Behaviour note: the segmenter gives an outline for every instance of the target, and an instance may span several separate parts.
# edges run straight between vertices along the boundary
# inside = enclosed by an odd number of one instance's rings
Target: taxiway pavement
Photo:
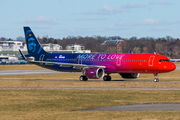
[[[1,70],[0,72],[0,76],[9,75],[21,75],[36,74],[50,74],[59,73],[63,73],[61,72],[50,70],[48,70],[44,69],[46,70]]]
[[[106,107],[96,108],[90,109],[78,110],[81,111],[140,111],[155,110],[166,110],[170,111],[175,110],[180,110],[180,104],[138,104],[136,105],[126,105],[118,106]]]

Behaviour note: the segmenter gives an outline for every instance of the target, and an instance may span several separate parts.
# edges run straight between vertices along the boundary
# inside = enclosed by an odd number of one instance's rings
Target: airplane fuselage
[[[86,65],[105,66],[106,66],[104,73],[108,73],[163,73],[171,71],[175,69],[176,67],[174,63],[170,62],[168,58],[162,55],[154,54],[122,54],[94,53],[45,53],[47,54],[42,54],[35,56],[35,60],[38,61],[56,62],[63,63],[83,64]],[[75,68],[74,66],[66,66],[56,65],[56,64],[52,66],[53,65],[38,64],[40,65],[57,70],[62,71],[80,72],[80,70]],[[160,60],[164,60],[165,61],[160,61]]]
[[[51,69],[66,72],[82,72],[83,74],[80,78],[81,81],[86,81],[89,79],[98,79],[103,78],[104,81],[110,81],[112,77],[108,74],[114,73],[118,73],[124,78],[137,78],[139,75],[139,73],[153,73],[155,77],[154,81],[157,82],[160,80],[157,77],[158,73],[163,73],[173,71],[176,67],[174,63],[170,62],[170,61],[166,56],[155,54],[122,54],[112,53],[114,54],[108,53],[49,53],[44,50],[37,39],[32,31],[29,27],[24,27],[24,30],[26,41],[28,51],[28,55],[23,55],[21,51],[20,52],[22,59],[23,59],[31,63]],[[106,76],[103,74],[107,74]]]

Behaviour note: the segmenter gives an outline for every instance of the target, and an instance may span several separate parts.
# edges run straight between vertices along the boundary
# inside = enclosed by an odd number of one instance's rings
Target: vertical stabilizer
[[[26,42],[28,51],[28,54],[33,55],[41,54],[46,53],[44,50],[41,46],[39,42],[38,41],[30,28],[31,27],[24,27],[24,30]]]

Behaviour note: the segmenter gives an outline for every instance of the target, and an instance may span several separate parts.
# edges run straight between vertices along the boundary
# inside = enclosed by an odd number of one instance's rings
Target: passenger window
[[[160,59],[159,62],[162,62],[162,59]]]

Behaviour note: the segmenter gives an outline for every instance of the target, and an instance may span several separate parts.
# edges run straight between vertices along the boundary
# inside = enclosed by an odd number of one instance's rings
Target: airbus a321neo
[[[82,72],[83,75],[78,78],[82,81],[86,81],[89,79],[98,79],[103,78],[104,81],[111,81],[111,77],[110,74],[113,73],[117,73],[123,77],[121,78],[134,78],[134,79],[139,77],[139,73],[150,73],[154,74],[155,77],[154,82],[158,82],[160,80],[156,77],[160,73],[164,73],[172,71],[176,69],[176,68],[175,64],[170,61],[166,56],[155,54],[133,54],[101,53],[49,53],[47,52],[43,49],[30,28],[31,27],[24,27],[24,30],[28,53],[27,55],[23,55],[21,51],[20,51],[22,58],[30,63],[45,67],[46,68],[59,71],[68,72]]]

